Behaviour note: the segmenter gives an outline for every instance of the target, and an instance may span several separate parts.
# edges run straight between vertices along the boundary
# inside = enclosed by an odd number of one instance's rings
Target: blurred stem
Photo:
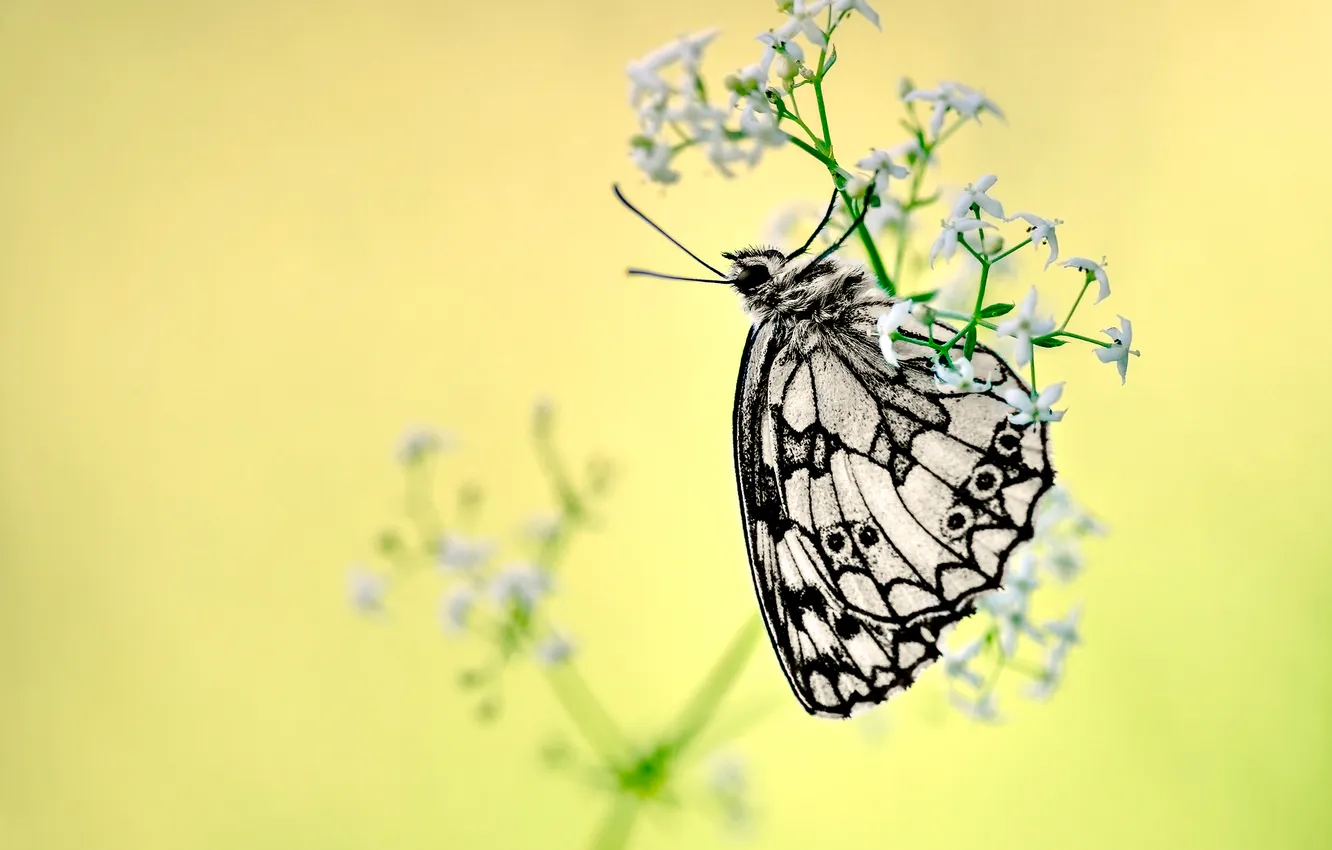
[[[433,457],[429,457],[407,468],[405,478],[404,511],[407,518],[413,525],[424,546],[431,547],[437,543],[442,533],[441,525],[433,494],[435,483],[434,467],[435,461]]]
[[[627,846],[631,832],[639,810],[639,801],[631,796],[622,794],[617,796],[611,810],[605,818],[593,839],[591,846],[592,850],[617,850]]]
[[[735,739],[746,733],[775,711],[780,703],[776,700],[769,698],[761,702],[751,703],[732,713],[729,717],[718,720],[711,725],[705,734],[701,734],[696,740],[699,747],[704,750],[710,750]]]
[[[569,719],[592,748],[609,766],[617,763],[627,754],[629,747],[626,737],[599,700],[593,693],[572,662],[566,663],[547,669],[547,678],[557,698]]]
[[[721,702],[737,681],[753,650],[762,631],[760,620],[754,616],[741,627],[711,671],[682,712],[676,726],[676,732],[671,741],[676,750],[683,750],[702,732],[713,718]]]
[[[552,428],[549,421],[543,421],[539,418],[535,428],[535,442],[538,459],[544,473],[551,485],[561,506],[561,513],[571,521],[581,520],[585,512],[582,500],[572,483],[554,446],[551,432]]]

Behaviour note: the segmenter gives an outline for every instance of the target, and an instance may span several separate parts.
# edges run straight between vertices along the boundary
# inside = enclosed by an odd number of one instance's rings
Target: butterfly
[[[816,257],[808,257],[809,247],[831,218],[837,195],[809,241],[789,254],[767,246],[722,254],[731,266],[724,272],[693,254],[629,203],[616,187],[620,202],[713,273],[717,279],[683,277],[630,268],[630,274],[727,284],[735,290],[753,323],[742,354],[733,412],[735,471],[748,556],[762,617],[782,670],[802,708],[815,716],[845,718],[907,689],[939,656],[941,632],[973,612],[976,596],[1000,588],[1013,549],[1032,537],[1035,504],[1053,484],[1046,423],[1012,424],[1004,390],[1027,387],[999,355],[978,344],[970,357],[976,375],[989,378],[982,391],[960,391],[936,379],[937,346],[954,338],[956,329],[937,321],[928,326],[910,317],[900,325],[889,362],[876,338],[877,321],[895,306],[863,268],[832,256],[869,210],[868,202],[844,235]],[[960,343],[949,355],[963,356]]]

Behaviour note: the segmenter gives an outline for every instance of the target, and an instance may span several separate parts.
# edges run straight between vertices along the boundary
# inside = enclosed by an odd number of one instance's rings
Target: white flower
[[[859,200],[865,197],[869,188],[872,184],[872,178],[856,174],[848,178],[843,187],[843,191],[850,197]]]
[[[878,206],[871,207],[865,216],[864,223],[871,233],[879,233],[891,226],[900,225],[906,221],[906,214],[901,204],[897,199],[890,197],[880,197]]]
[[[740,120],[740,130],[755,143],[747,158],[751,166],[756,164],[764,149],[779,147],[787,143],[789,139],[785,132],[780,129],[777,117],[773,114],[760,112],[747,106],[742,113]]]
[[[689,96],[679,105],[672,108],[668,114],[670,120],[684,124],[692,137],[706,139],[710,138],[723,128],[728,114],[725,110],[708,103],[696,96]]]
[[[359,612],[365,614],[377,613],[383,609],[383,598],[387,588],[387,582],[384,576],[372,572],[363,565],[357,564],[349,568],[347,576],[347,587],[349,599],[353,607]]]
[[[548,542],[561,532],[561,519],[559,515],[551,512],[542,512],[529,517],[524,526],[524,535],[530,539],[539,542]]]
[[[405,465],[412,465],[432,453],[442,451],[452,446],[452,440],[446,435],[432,428],[421,426],[413,426],[405,431],[398,441],[396,452],[399,462]]]
[[[870,171],[874,174],[875,195],[881,198],[886,196],[890,177],[901,179],[909,175],[909,170],[903,166],[893,163],[890,153],[877,149],[872,149],[870,154],[856,163],[857,167]]]
[[[1015,357],[1018,367],[1025,366],[1031,359],[1033,350],[1032,339],[1040,337],[1053,331],[1056,326],[1054,319],[1036,317],[1035,312],[1038,294],[1037,289],[1033,286],[1018,309],[1017,314],[996,327],[996,334],[1013,337],[1018,341]]]
[[[715,792],[722,794],[734,794],[744,792],[749,785],[746,762],[740,755],[733,753],[718,754],[711,758],[707,767],[707,786]]]
[[[941,359],[936,361],[934,369],[937,382],[942,386],[947,386],[961,392],[985,392],[992,386],[989,380],[980,380],[975,377],[974,366],[965,356],[958,355],[953,357],[953,368],[949,368],[945,361]]]
[[[1140,352],[1129,348],[1132,343],[1132,325],[1130,321],[1119,315],[1121,328],[1108,328],[1101,331],[1112,339],[1113,344],[1107,348],[1098,348],[1095,353],[1098,358],[1104,363],[1115,362],[1121,377],[1121,383],[1126,383],[1126,374],[1129,355],[1140,356]]]
[[[886,153],[892,158],[910,162],[913,157],[918,161],[925,156],[925,151],[919,140],[913,137],[887,150]]]
[[[743,829],[747,827],[752,814],[749,798],[749,783],[747,765],[740,755],[729,753],[715,755],[708,759],[706,782],[707,788],[720,806],[728,825],[737,829]]]
[[[975,700],[969,700],[956,693],[950,694],[950,700],[955,708],[975,720],[989,722],[997,720],[998,716],[994,695],[992,691],[988,691]]]
[[[773,32],[783,41],[787,41],[802,33],[814,45],[824,49],[828,44],[825,33],[814,18],[827,7],[828,0],[790,0],[789,17],[786,23]]]
[[[881,29],[879,17],[876,11],[868,4],[867,0],[834,0],[832,7],[835,18],[841,17],[851,11],[857,11],[877,28]]]
[[[551,581],[549,575],[534,565],[530,564],[512,564],[496,574],[489,585],[489,592],[496,605],[504,607],[510,604],[530,609],[551,590]]]
[[[980,687],[982,680],[981,676],[969,668],[970,662],[978,655],[984,643],[978,639],[969,643],[956,652],[952,652],[945,648],[943,652],[944,670],[947,678],[965,681],[974,687]]]
[[[1035,676],[1033,681],[1026,689],[1027,696],[1034,700],[1043,700],[1050,699],[1062,679],[1066,654],[1066,647],[1058,644],[1047,650],[1045,661]]]
[[[1005,390],[1003,396],[1005,401],[1017,411],[1009,416],[1009,421],[1017,425],[1025,425],[1034,422],[1053,422],[1062,420],[1065,411],[1051,411],[1051,406],[1057,402],[1062,394],[1064,381],[1049,385],[1035,397],[1016,387]]]
[[[1045,555],[1044,564],[1049,571],[1058,579],[1065,582],[1072,580],[1080,573],[1083,567],[1083,557],[1080,549],[1072,541],[1064,540],[1056,540],[1046,544],[1049,548]]]
[[[1055,228],[1065,222],[1057,218],[1048,220],[1034,214],[1026,212],[1019,212],[1006,220],[1010,222],[1020,218],[1028,223],[1027,231],[1033,246],[1038,249],[1043,244],[1048,244],[1050,251],[1044,267],[1046,268],[1057,259],[1059,250]]]
[[[1080,643],[1080,636],[1077,629],[1081,614],[1081,606],[1074,606],[1064,618],[1046,623],[1044,628],[1046,633],[1056,638],[1059,646],[1066,647]]]
[[[731,95],[729,107],[733,110],[743,101],[747,107],[762,113],[772,112],[772,104],[768,101],[766,93],[768,82],[768,70],[759,64],[754,64],[741,69],[725,79],[725,84]]]
[[[462,584],[450,590],[442,597],[440,605],[440,618],[442,627],[447,634],[457,634],[465,630],[476,600],[476,593],[472,588]]]
[[[781,36],[778,32],[771,31],[758,35],[756,39],[766,46],[758,64],[763,73],[768,73],[772,68],[774,61],[779,58],[784,58],[791,66],[782,71],[794,77],[804,58],[803,50],[798,43],[789,40],[789,36]]]
[[[1004,655],[1011,657],[1015,652],[1019,638],[1024,633],[1037,642],[1044,642],[1044,633],[1035,627],[1028,618],[1028,596],[1014,588],[1006,587],[1000,590],[983,595],[977,601],[977,607],[988,612],[994,618],[999,629],[999,646]]]
[[[545,667],[552,667],[566,662],[572,655],[576,646],[565,636],[556,632],[553,632],[536,645],[533,650],[534,656],[539,664]]]
[[[972,206],[977,206],[983,211],[997,218],[1004,218],[1002,205],[996,200],[987,195],[987,191],[997,183],[997,176],[993,174],[984,174],[973,183],[965,186],[951,213],[952,217],[956,218],[964,216],[971,210]]]
[[[1098,303],[1110,295],[1108,276],[1103,267],[1106,263],[1105,258],[1099,264],[1089,259],[1080,257],[1074,257],[1059,264],[1063,267],[1073,268],[1085,272],[1088,281],[1095,279],[1099,285],[1098,297],[1094,303]]]
[[[636,109],[644,97],[650,95],[664,95],[673,91],[673,87],[661,79],[659,72],[676,63],[681,63],[689,84],[697,77],[704,48],[715,38],[720,30],[713,28],[679,38],[628,64],[626,71],[630,79],[630,102]]]
[[[1003,582],[1004,587],[1024,596],[1029,596],[1038,588],[1040,583],[1036,576],[1037,561],[1034,555],[1025,548],[1020,554],[1015,564],[1009,571]]]
[[[450,532],[445,535],[438,546],[436,557],[438,565],[446,571],[466,571],[474,568],[485,562],[496,549],[495,541],[483,539],[469,539],[462,535]]]
[[[958,240],[961,234],[985,228],[994,228],[992,224],[973,218],[954,218],[941,221],[942,230],[932,245],[929,254],[929,264],[932,269],[936,260],[941,255],[945,261],[950,261],[956,252]]]
[[[673,155],[672,147],[663,141],[644,137],[637,137],[631,146],[630,155],[634,163],[650,180],[663,184],[672,184],[679,180],[681,174],[670,167]]]
[[[936,90],[917,90],[907,93],[903,99],[905,103],[920,100],[934,103],[934,110],[929,124],[931,135],[937,137],[941,131],[944,118],[948,110],[953,110],[965,119],[974,119],[979,121],[980,112],[987,111],[1003,119],[1003,113],[996,105],[981,93],[963,84],[951,81],[942,81]]]
[[[902,299],[893,304],[889,311],[880,315],[877,320],[876,328],[881,351],[886,361],[894,366],[898,366],[899,362],[893,349],[892,342],[892,334],[897,331],[903,321],[909,316],[914,305],[910,299]]]

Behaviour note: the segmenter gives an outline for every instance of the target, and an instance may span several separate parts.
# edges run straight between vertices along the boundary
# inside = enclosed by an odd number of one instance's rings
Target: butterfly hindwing
[[[1031,535],[1031,506],[1052,481],[1043,426],[1012,427],[1000,391],[1021,384],[996,355],[978,346],[974,359],[978,375],[994,374],[994,389],[985,393],[954,394],[935,383],[928,346],[898,342],[899,368],[888,366],[870,333],[877,308],[870,308],[846,334],[814,341],[779,338],[775,324],[763,323],[751,331],[738,381],[734,424],[737,475],[752,570],[766,626],[793,690],[810,713],[846,717],[856,704],[879,702],[910,683],[937,655],[938,630],[969,613],[974,595],[998,587],[1009,551]],[[929,331],[917,324],[902,329],[921,341]],[[953,331],[936,325],[935,338],[943,342]]]

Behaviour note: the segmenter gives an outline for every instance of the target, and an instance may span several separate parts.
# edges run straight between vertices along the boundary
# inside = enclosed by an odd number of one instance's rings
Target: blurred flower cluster
[[[709,100],[709,87],[701,71],[705,51],[719,33],[713,29],[683,37],[629,64],[630,100],[640,128],[630,141],[631,158],[649,180],[670,185],[681,178],[677,159],[697,147],[720,173],[731,177],[733,164],[757,165],[764,150],[788,144],[811,157],[828,173],[833,191],[832,215],[819,232],[825,246],[853,232],[879,286],[889,295],[911,300],[918,320],[958,323],[955,336],[944,342],[933,341],[938,382],[958,392],[985,391],[995,376],[975,375],[971,360],[981,337],[1010,358],[1031,384],[1027,392],[1013,388],[1006,395],[1015,423],[1060,421],[1065,411],[1052,409],[1063,395],[1064,383],[1038,384],[1037,353],[1074,342],[1091,346],[1099,361],[1114,365],[1123,382],[1134,349],[1132,322],[1122,317],[1095,337],[1069,328],[1091,285],[1096,285],[1096,304],[1111,295],[1106,263],[1082,257],[1063,258],[1058,267],[1075,272],[1072,286],[1060,283],[1056,300],[1071,302],[1061,320],[1041,303],[1034,284],[1019,303],[994,298],[996,278],[1011,272],[1017,253],[1027,246],[1044,253],[1043,270],[1060,260],[1059,219],[1021,210],[1010,214],[992,193],[998,176],[986,173],[957,190],[938,185],[926,192],[926,175],[940,165],[939,150],[962,126],[1004,113],[983,91],[953,80],[922,89],[905,77],[897,83],[905,139],[860,155],[852,167],[837,155],[823,89],[838,59],[834,34],[853,17],[881,27],[879,13],[865,0],[778,0],[779,25],[756,35],[755,62],[724,77],[727,105]],[[770,241],[784,241],[819,218],[822,205],[800,201],[774,213],[769,230]],[[959,256],[968,258],[959,275],[937,286],[907,285],[912,273],[930,270]],[[927,248],[914,242],[920,210],[950,199]],[[901,315],[895,323],[880,323],[879,336],[887,358],[899,332]]]
[[[1072,499],[1064,487],[1055,487],[1037,504],[1035,537],[1016,551],[1008,568],[1003,588],[976,599],[977,614],[960,624],[944,638],[942,667],[950,692],[950,701],[956,708],[977,720],[992,721],[999,719],[997,689],[1006,671],[1028,680],[1024,692],[1031,699],[1047,700],[1061,684],[1068,650],[1079,642],[1080,603],[1071,605],[1062,617],[1034,622],[1032,611],[1044,606],[1041,591],[1049,582],[1066,586],[1080,575],[1084,565],[1082,540],[1103,532],[1099,524]]]
[[[594,847],[622,847],[640,811],[648,806],[676,810],[686,801],[737,831],[748,827],[751,815],[750,786],[742,757],[725,749],[757,717],[753,711],[723,713],[723,704],[761,637],[761,623],[751,614],[673,720],[642,740],[628,736],[578,669],[576,640],[554,616],[555,591],[564,585],[563,561],[579,534],[595,525],[614,478],[610,463],[593,457],[576,477],[554,441],[555,407],[544,400],[534,407],[532,435],[537,460],[549,487],[553,508],[529,515],[507,541],[481,532],[482,491],[474,484],[457,485],[445,510],[437,505],[437,472],[456,442],[441,431],[417,426],[401,437],[395,454],[405,480],[403,516],[374,538],[378,567],[356,564],[348,572],[349,603],[366,618],[381,618],[389,611],[393,589],[419,577],[435,577],[441,585],[438,610],[440,630],[450,640],[469,639],[479,645],[485,660],[458,673],[459,688],[475,698],[478,720],[494,723],[502,714],[503,674],[529,660],[542,672],[580,745],[561,735],[550,739],[540,752],[545,763],[610,797],[610,811],[596,833]]]

